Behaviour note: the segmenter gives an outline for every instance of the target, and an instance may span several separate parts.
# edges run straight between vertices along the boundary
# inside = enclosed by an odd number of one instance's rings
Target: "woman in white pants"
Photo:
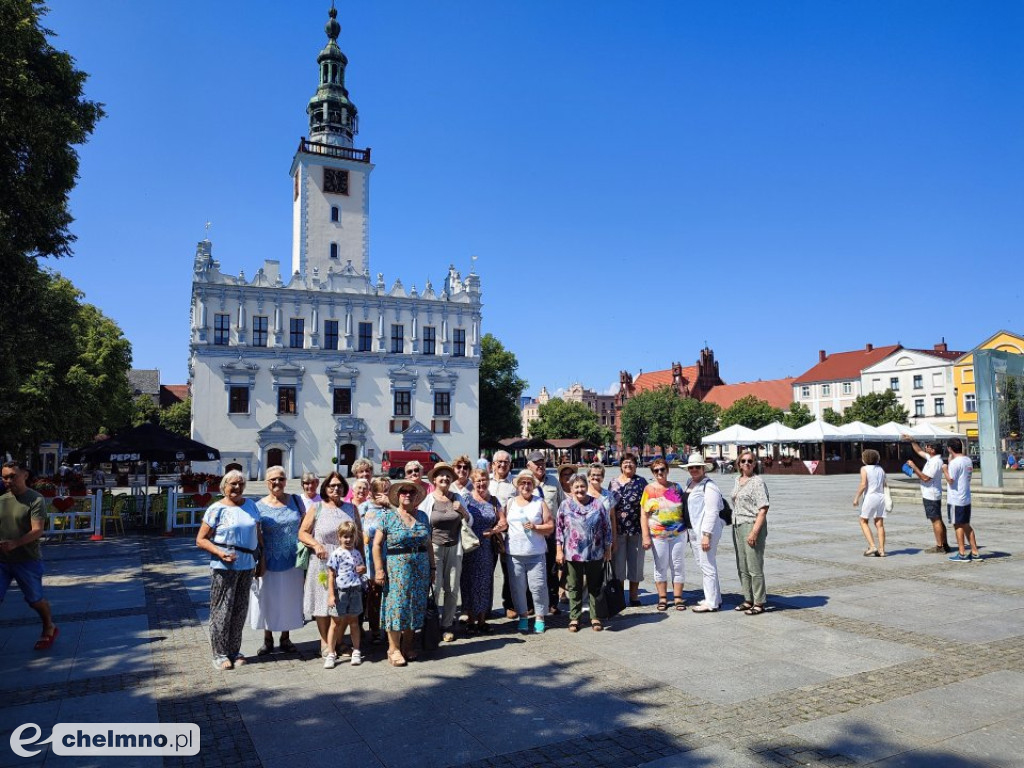
[[[718,575],[716,557],[717,546],[724,526],[719,514],[723,507],[723,499],[720,489],[705,473],[713,466],[705,462],[700,454],[695,453],[690,455],[684,467],[690,473],[690,479],[685,489],[687,509],[692,527],[687,533],[692,551],[702,573],[704,599],[692,609],[696,613],[706,613],[718,611],[721,606],[721,589]]]
[[[537,481],[529,470],[523,470],[515,479],[517,494],[508,500],[505,508],[508,536],[508,567],[512,597],[519,620],[518,627],[520,632],[529,632],[526,592],[528,585],[533,598],[535,611],[535,633],[542,634],[545,630],[545,618],[548,614],[548,586],[546,570],[547,537],[553,533],[555,525],[550,511],[543,498],[533,496]]]
[[[683,611],[687,608],[682,596],[684,581],[685,522],[683,512],[683,494],[679,485],[668,480],[668,465],[664,458],[658,457],[650,465],[655,480],[644,487],[640,505],[641,509],[640,519],[643,550],[653,549],[654,559],[654,578],[658,597],[657,610],[661,612],[667,611],[667,581],[672,581],[675,610]]]

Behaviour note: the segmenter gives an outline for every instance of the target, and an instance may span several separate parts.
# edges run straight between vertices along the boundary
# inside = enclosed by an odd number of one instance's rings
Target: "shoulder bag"
[[[440,614],[436,600],[433,586],[431,585],[428,595],[426,608],[424,616],[424,621],[421,633],[421,644],[424,651],[433,651],[440,645],[441,637]]]
[[[309,565],[310,556],[313,550],[299,539],[296,546],[296,553],[295,568],[303,570],[307,570]],[[318,517],[320,509],[320,502],[315,505],[314,520],[314,524]]]
[[[623,581],[615,578],[611,562],[605,561],[605,578],[599,594],[596,600],[597,619],[608,619],[624,610],[626,604]]]

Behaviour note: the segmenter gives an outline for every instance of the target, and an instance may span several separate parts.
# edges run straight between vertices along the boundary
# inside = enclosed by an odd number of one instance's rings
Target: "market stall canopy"
[[[890,421],[876,428],[888,439],[899,440],[901,435],[911,433],[911,426]]]
[[[753,431],[754,440],[758,443],[763,444],[774,444],[795,442],[793,441],[797,431],[777,421]]]
[[[877,428],[859,421],[855,421],[847,424],[841,425],[839,428],[843,440],[861,442],[871,441],[880,442],[892,439],[899,440],[898,436],[891,438],[887,436]]]
[[[915,438],[919,438],[941,440],[947,440],[954,437],[963,439],[967,437],[965,434],[941,428],[929,423],[921,423],[908,430],[908,433]]]
[[[754,431],[741,425],[736,424],[719,431],[703,438],[701,442],[705,445],[751,444],[758,442],[754,437]]]
[[[844,437],[838,427],[821,420],[816,420],[795,430],[792,442],[807,443],[815,443],[832,442],[840,440]]]
[[[172,432],[152,423],[145,423],[107,439],[99,441],[70,453],[68,459],[73,463],[88,463],[150,461],[168,462],[175,461],[216,461],[220,459],[219,450]]]

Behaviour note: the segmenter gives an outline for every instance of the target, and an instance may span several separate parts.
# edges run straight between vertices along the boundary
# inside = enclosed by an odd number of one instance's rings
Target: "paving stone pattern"
[[[889,558],[867,558],[852,505],[856,477],[839,478],[772,478],[767,561],[770,611],[752,618],[730,610],[740,601],[730,536],[724,537],[718,554],[726,604],[719,614],[656,613],[653,594],[609,623],[606,632],[567,633],[565,615],[551,618],[546,635],[518,635],[512,621],[494,619],[494,635],[460,639],[402,670],[386,665],[382,647],[365,645],[367,663],[324,671],[313,624],[292,633],[300,653],[256,658],[262,633],[246,630],[243,648],[251,663],[228,673],[212,670],[207,629],[209,574],[205,558],[187,538],[134,537],[46,544],[47,586],[62,633],[50,655],[30,651],[39,627],[13,588],[0,616],[0,765],[127,765],[118,759],[88,763],[48,753],[26,760],[9,752],[8,736],[21,722],[36,722],[45,730],[57,722],[163,721],[197,723],[204,739],[198,757],[165,759],[163,765],[267,767],[322,763],[343,766],[460,766],[506,768],[537,766],[893,766],[1020,766],[1024,747],[1024,596],[1019,511],[976,509],[975,518],[984,562],[958,565],[925,550],[934,543],[920,505],[898,504],[887,524]],[[691,605],[700,597],[698,570],[688,554],[686,596]],[[161,761],[142,757],[131,765],[158,765]]]

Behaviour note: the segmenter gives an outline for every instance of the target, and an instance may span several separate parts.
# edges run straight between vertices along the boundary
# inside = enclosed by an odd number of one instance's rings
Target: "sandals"
[[[762,614],[766,611],[763,605],[753,605],[748,609],[744,613],[749,616],[754,616]]]
[[[280,650],[285,653],[297,653],[298,650],[294,643],[293,644],[290,640],[280,641],[279,646]]]
[[[748,601],[744,601],[744,602],[734,608],[734,611],[739,612],[746,612],[753,608],[754,604]]]
[[[681,598],[676,598],[674,601],[674,607],[676,611],[684,611],[687,609],[687,605],[685,601]]]
[[[658,612],[663,612],[667,611],[668,605],[666,599],[659,599],[656,608]]]
[[[245,655],[239,654],[234,660],[234,667],[239,667],[245,665],[247,662]]]
[[[50,649],[53,645],[59,633],[59,628],[54,624],[52,631],[49,635],[43,635],[38,639],[34,645],[34,650],[41,651]]]
[[[599,621],[595,620],[591,622],[591,626],[592,630],[596,632],[600,632],[604,630],[603,624]]]
[[[259,658],[270,654],[273,652],[273,643],[265,643],[257,650],[256,654]],[[282,649],[283,651],[283,644]]]
[[[568,631],[572,633],[575,633],[579,631],[579,622],[575,620],[569,622]]]
[[[403,667],[407,665],[407,660],[405,659],[400,651],[396,650],[388,652],[388,661],[390,665],[398,667]]]
[[[700,604],[692,608],[692,613],[709,613],[716,612],[720,609],[716,608],[713,608],[704,604]]]
[[[863,554],[866,557],[874,557],[879,556],[878,550],[874,548],[870,548],[865,550]]]
[[[885,557],[887,556],[885,551],[883,550],[879,550],[876,554],[876,556],[881,557]]]

